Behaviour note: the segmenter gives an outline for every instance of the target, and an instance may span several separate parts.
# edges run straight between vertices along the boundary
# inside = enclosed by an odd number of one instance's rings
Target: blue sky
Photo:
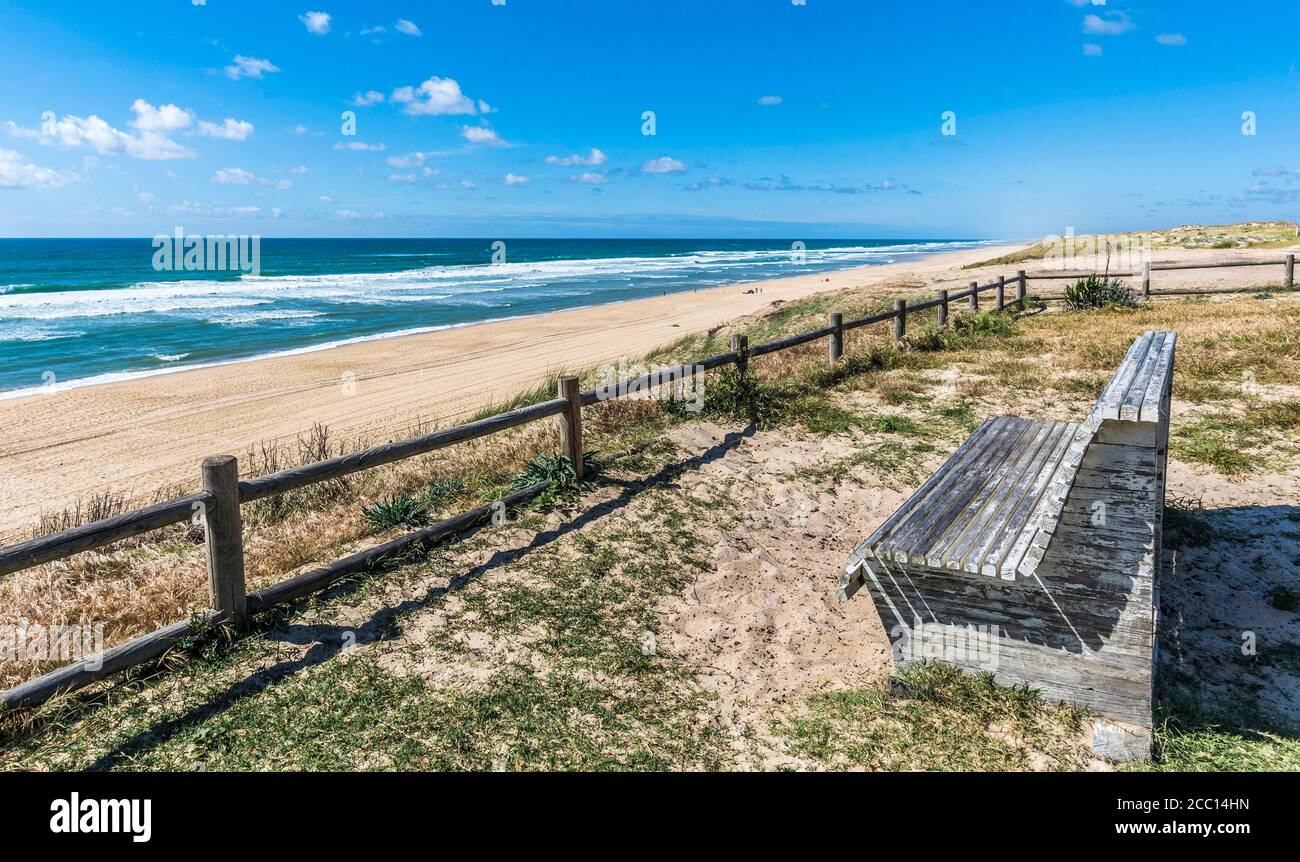
[[[174,230],[290,236],[512,236],[1029,237],[1066,230],[1112,230],[1300,215],[1300,10],[1292,4],[1043,0],[998,3],[747,0],[462,0],[385,2],[160,0],[124,3],[0,1],[0,236],[149,236]],[[1255,135],[1243,134],[1243,112],[1255,115]],[[355,135],[344,134],[345,111],[355,113]],[[943,135],[945,111],[955,117],[955,135]],[[654,112],[655,135],[643,134],[646,111]]]

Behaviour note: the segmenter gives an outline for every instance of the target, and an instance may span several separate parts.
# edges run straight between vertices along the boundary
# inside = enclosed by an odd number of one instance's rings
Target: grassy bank
[[[673,435],[705,420],[771,450],[802,440],[818,455],[791,468],[781,481],[810,495],[831,496],[852,485],[905,491],[926,475],[980,419],[1001,413],[1075,419],[1087,410],[1134,336],[1151,327],[1180,329],[1174,457],[1229,480],[1294,470],[1300,451],[1292,382],[1300,371],[1300,302],[1281,299],[1167,302],[1138,310],[963,316],[949,332],[913,319],[906,349],[890,348],[884,326],[849,334],[845,360],[831,367],[822,342],[754,360],[747,378],[726,370],[710,380],[701,414],[653,399],[601,403],[584,412],[588,447],[601,453],[602,470],[577,499],[563,497],[387,571],[352,579],[328,594],[263,617],[252,637],[198,641],[161,664],[27,714],[8,716],[0,765],[12,768],[365,769],[1083,768],[1091,764],[1079,738],[1082,716],[1020,692],[927,667],[899,680],[764,705],[762,721],[740,725],[723,720],[709,668],[663,648],[662,603],[695,590],[719,535],[752,528],[745,482],[702,481],[699,471],[717,456],[684,451]],[[498,498],[536,455],[557,449],[556,431],[549,422],[246,508],[250,587],[257,588],[405,530],[377,527],[364,511],[402,494],[419,501],[423,518],[438,517]],[[8,582],[0,607],[4,620],[110,620],[117,640],[186,616],[206,602],[200,546],[193,531],[177,528],[18,576]],[[1294,738],[1241,721],[1207,719],[1171,695],[1162,717],[1159,767],[1257,768],[1297,762]],[[754,342],[819,327],[830,309],[857,316],[880,309],[877,293],[851,291],[776,308],[772,313],[680,341],[645,360],[672,364],[723,351],[732,333],[747,333]],[[322,429],[298,451],[259,455],[261,470],[346,449]],[[43,668],[9,662],[6,685]],[[1249,469],[1224,457],[1225,447],[1244,454]]]

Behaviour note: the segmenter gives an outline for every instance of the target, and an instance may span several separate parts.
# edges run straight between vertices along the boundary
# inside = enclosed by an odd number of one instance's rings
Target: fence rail
[[[844,332],[892,320],[895,345],[905,339],[908,315],[936,308],[938,325],[947,325],[950,304],[964,299],[977,311],[981,293],[995,292],[995,310],[1026,304],[1028,281],[1082,277],[1086,274],[1029,273],[1020,269],[1014,277],[1001,276],[985,285],[974,282],[961,291],[939,290],[936,298],[911,304],[898,298],[890,310],[845,322],[841,313],[830,313],[826,327],[750,347],[745,336],[736,336],[728,352],[599,388],[579,392],[577,377],[565,376],[557,380],[557,397],[455,427],[246,480],[239,481],[234,456],[211,457],[202,464],[203,491],[0,549],[0,577],[191,519],[203,520],[211,607],[191,620],[175,623],[1,692],[0,703],[9,708],[35,706],[60,693],[73,691],[125,669],[156,658],[195,633],[224,622],[245,629],[248,616],[317,593],[341,579],[411,550],[464,532],[488,521],[499,507],[514,508],[532,500],[545,489],[544,483],[519,490],[492,504],[479,507],[249,594],[244,585],[241,505],[494,434],[544,419],[559,416],[563,451],[580,475],[582,470],[582,408],[604,400],[612,400],[731,364],[743,369],[751,359],[826,338],[831,362],[842,357]],[[1282,259],[1189,265],[1182,264],[1146,265],[1143,270],[1143,297],[1252,291],[1258,289],[1151,290],[1151,271],[1246,266],[1285,266],[1284,287],[1294,288],[1294,253]],[[1015,297],[1009,302],[1005,292],[1014,285]]]

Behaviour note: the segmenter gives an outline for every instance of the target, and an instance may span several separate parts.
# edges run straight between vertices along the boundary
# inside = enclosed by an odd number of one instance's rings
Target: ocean
[[[340,344],[731,284],[912,259],[928,253],[979,246],[981,242],[936,240],[855,240],[807,241],[803,249],[786,242],[742,240],[267,239],[260,240],[258,272],[155,270],[155,245],[152,239],[0,239],[0,399],[55,388],[111,381],[254,357],[319,349]]]

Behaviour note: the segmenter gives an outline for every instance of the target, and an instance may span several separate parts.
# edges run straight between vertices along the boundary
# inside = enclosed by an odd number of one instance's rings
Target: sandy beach
[[[1003,246],[938,254],[906,263],[865,267],[762,282],[760,292],[742,284],[348,345],[314,352],[253,360],[0,401],[0,466],[6,492],[0,506],[0,532],[11,537],[27,529],[42,512],[58,511],[92,495],[109,491],[147,500],[160,488],[196,486],[201,459],[212,454],[243,452],[252,443],[290,439],[321,422],[342,438],[378,443],[404,435],[415,422],[447,424],[537,384],[563,370],[587,368],[639,356],[689,333],[701,332],[774,305],[838,288],[879,286],[882,292],[908,294],[920,289],[955,288],[1036,264],[961,269],[966,264],[999,256],[1020,246]],[[1280,280],[1280,270],[1247,268],[1158,273],[1159,287],[1246,285]],[[1206,251],[1160,249],[1157,262],[1188,262],[1280,256],[1276,250]],[[1030,289],[1055,290],[1060,283],[1039,283]]]

